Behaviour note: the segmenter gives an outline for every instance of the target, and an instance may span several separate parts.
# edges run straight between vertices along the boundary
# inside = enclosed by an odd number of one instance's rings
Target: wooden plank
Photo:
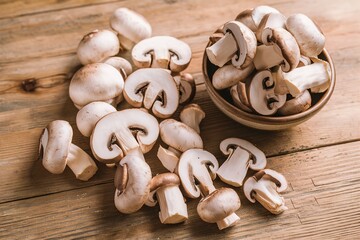
[[[242,202],[242,206],[238,213],[241,218],[239,225],[222,232],[218,231],[216,225],[202,222],[196,214],[197,200],[188,201],[189,219],[186,223],[172,226],[161,225],[157,217],[158,207],[152,208],[145,207],[135,214],[129,215],[119,214],[113,205],[113,196],[114,188],[111,182],[94,186],[33,198],[0,204],[0,212],[2,216],[2,224],[0,228],[0,236],[32,239],[47,238],[86,238],[90,237],[103,238],[134,238],[139,237],[148,239],[161,238],[213,238],[217,237],[226,238],[272,239],[279,238],[352,238],[360,233],[360,213],[358,202],[360,195],[360,172],[352,170],[360,167],[360,154],[358,150],[360,142],[344,144],[306,151],[275,157],[269,159],[268,167],[283,173],[288,180],[291,186],[306,184],[310,181],[316,183],[310,188],[289,188],[284,194],[289,210],[278,216],[274,216],[269,213],[258,204],[251,204],[244,198],[240,189],[235,190],[239,192]],[[318,182],[319,175],[334,179],[341,175],[348,175],[347,181],[343,179],[323,184]],[[344,161],[344,153],[346,153],[346,161]],[[217,182],[218,186],[225,185]]]

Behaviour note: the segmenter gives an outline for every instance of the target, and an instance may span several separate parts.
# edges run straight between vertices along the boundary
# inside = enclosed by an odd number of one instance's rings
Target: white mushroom
[[[285,102],[285,103],[282,107],[278,109],[278,113],[282,115],[290,115],[300,113],[305,111],[311,107],[311,96],[308,90],[306,90],[296,97]]]
[[[330,86],[331,81],[325,81],[325,82],[317,86],[309,88],[312,93],[321,93],[326,91]],[[331,74],[331,70],[329,66],[329,63],[321,59],[317,58],[312,58],[308,60],[310,62],[306,62],[309,64],[304,64],[304,66],[309,65],[313,62],[316,63],[321,63],[327,66],[329,74],[330,76]]]
[[[269,211],[274,214],[279,214],[288,209],[285,205],[285,199],[278,194],[287,189],[287,182],[284,176],[277,172],[273,170],[269,169],[265,169],[258,172],[252,177],[248,178],[245,182],[243,187],[244,193],[246,197],[250,202],[255,203],[256,200],[262,205]]]
[[[148,21],[141,15],[133,11],[126,8],[117,8],[110,19],[110,25],[114,30],[118,32],[119,37],[121,46],[128,50],[132,48],[135,44],[142,40],[150,37],[152,33],[151,27]]]
[[[193,129],[199,134],[200,134],[200,125],[201,121],[205,118],[205,113],[198,104],[196,104],[192,103],[194,104],[189,104],[184,107],[181,111],[179,117],[181,121]]]
[[[190,46],[184,42],[176,38],[169,36],[156,36],[151,38],[145,39],[135,45],[132,51],[132,59],[135,65],[140,68],[162,68],[171,70],[173,72],[180,72],[185,69],[189,64],[191,60],[192,54]]]
[[[107,59],[103,62],[110,65],[117,69],[122,75],[124,80],[132,73],[132,66],[129,61],[121,57],[111,57]]]
[[[121,111],[111,113],[100,119],[96,125],[91,136],[90,143],[93,154],[98,161],[106,163],[112,163],[117,162],[130,152],[139,147],[143,153],[149,152],[157,140],[159,133],[159,128],[157,119],[142,109],[126,109]]]
[[[271,12],[273,13],[266,14],[262,19],[260,23],[256,32],[256,36],[258,41],[261,42],[266,45],[269,45],[272,37],[273,31],[273,29],[280,28],[285,28],[286,17],[282,14],[278,12]]]
[[[179,176],[184,190],[187,196],[191,198],[197,198],[201,195],[206,196],[212,193],[215,189],[214,185],[212,180],[216,178],[216,172],[219,166],[217,160],[214,155],[207,151],[200,149],[189,149],[182,154],[179,160],[177,168],[177,172]]]
[[[247,100],[247,104],[241,100],[245,98],[247,99],[246,92],[245,83],[239,82],[238,84],[234,85],[230,88],[230,94],[232,98],[233,102],[234,105],[240,109],[247,112],[251,113],[252,111],[250,106]]]
[[[212,83],[215,89],[219,90],[228,88],[238,83],[239,82],[244,82],[249,75],[251,74],[254,69],[254,66],[255,65],[251,64],[245,68],[241,69],[236,68],[232,65],[226,65],[217,69],[214,74],[212,78]]]
[[[222,181],[236,187],[240,187],[241,186],[249,168],[256,170],[260,170],[265,168],[267,162],[265,154],[251,143],[245,140],[237,138],[230,138],[223,140],[220,144],[220,149],[224,155],[228,155],[228,157],[224,163],[220,167],[217,171],[217,175],[219,176]]]
[[[100,101],[106,102],[114,106],[118,104],[122,98],[122,93],[124,85],[124,81],[122,75],[113,67],[107,64],[101,63],[93,63],[85,66],[78,70],[74,75],[71,80],[69,88],[69,95],[75,106],[79,109],[91,102]]]
[[[230,59],[232,64],[233,65],[238,68],[245,68],[249,66],[252,62],[256,52],[256,47],[257,43],[255,35],[249,28],[240,22],[235,21],[231,21],[224,24],[223,31],[225,35],[218,41],[209,47],[206,48],[206,53],[211,63],[220,67],[224,66]]]
[[[72,143],[73,131],[70,125],[67,121],[59,120],[55,120],[48,125],[44,130],[40,138],[39,155],[43,165],[48,171],[54,174],[60,174],[64,171],[66,166],[68,166],[79,180],[86,181],[90,179],[95,174],[98,169],[94,161],[87,153],[77,146]]]
[[[146,109],[151,109],[153,113],[158,117],[163,118],[167,118],[171,116],[176,110],[178,106],[179,102],[179,92],[176,84],[172,76],[166,71],[162,69],[156,68],[149,68],[145,69],[139,69],[132,73],[127,79],[125,83],[124,92],[124,96],[126,100],[130,104],[135,107],[141,107],[143,104]]]
[[[179,88],[179,92],[180,96],[179,103],[182,104],[186,104],[192,101],[196,93],[196,86],[195,81],[193,77],[190,73],[180,73],[179,75],[175,76],[174,77],[175,82],[176,82]]]

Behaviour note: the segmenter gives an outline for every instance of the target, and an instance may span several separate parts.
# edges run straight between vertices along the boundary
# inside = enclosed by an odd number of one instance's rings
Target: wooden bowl
[[[246,126],[262,130],[280,130],[292,127],[304,122],[312,117],[324,107],[332,95],[335,85],[335,70],[333,62],[325,48],[322,53],[318,57],[329,62],[331,70],[331,83],[329,88],[325,93],[312,94],[312,106],[304,112],[287,116],[264,116],[253,113],[249,113],[242,110],[233,105],[229,91],[219,91],[214,88],[211,80],[214,73],[218,68],[209,61],[205,50],[203,58],[203,73],[204,75],[206,88],[209,95],[212,100],[219,109],[229,117],[238,122]]]

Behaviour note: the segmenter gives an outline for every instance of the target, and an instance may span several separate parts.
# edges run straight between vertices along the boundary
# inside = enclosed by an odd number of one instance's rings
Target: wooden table
[[[307,237],[327,239],[346,238],[352,239],[360,233],[360,68],[360,4],[358,0],[335,1],[279,1],[206,0],[190,1],[165,0],[149,1],[79,0],[57,1],[53,0],[19,1],[4,0],[0,4],[0,215],[0,236],[5,239],[82,238],[114,239],[137,238],[158,239],[171,238],[243,238],[258,239],[301,238]],[[144,15],[153,26],[153,35],[171,35],[189,43],[193,52],[193,59],[187,71],[195,75],[198,90],[195,100],[206,112],[207,116],[202,125],[202,136],[205,141],[205,148],[215,154],[221,164],[225,159],[218,147],[220,141],[228,137],[240,137],[252,142],[265,152],[268,158],[268,167],[284,173],[290,184],[284,195],[289,210],[278,216],[271,215],[259,204],[251,204],[244,197],[240,188],[236,189],[240,194],[242,206],[237,213],[242,218],[238,226],[220,232],[216,225],[202,222],[196,214],[197,200],[188,201],[189,219],[183,224],[171,226],[160,224],[158,217],[158,207],[144,207],[134,215],[119,214],[113,203],[114,186],[113,181],[114,169],[99,165],[99,170],[95,177],[87,182],[77,181],[68,168],[63,175],[53,175],[45,171],[38,157],[38,141],[42,130],[51,120],[62,119],[69,121],[74,129],[74,143],[90,153],[89,141],[78,132],[75,122],[77,110],[69,99],[68,88],[71,76],[80,65],[76,55],[77,44],[85,33],[97,28],[109,28],[109,16],[117,7],[128,7]],[[202,54],[210,33],[223,23],[234,18],[241,11],[261,4],[267,4],[277,8],[286,15],[301,12],[316,20],[327,37],[326,47],[332,56],[337,70],[337,84],[332,98],[322,111],[307,122],[288,130],[275,132],[260,131],[245,127],[229,119],[216,108],[205,91],[201,69]],[[146,156],[154,174],[165,171],[157,159],[154,150]],[[36,82],[34,92],[25,92],[22,87],[22,82],[32,79]],[[224,185],[216,181],[218,187]]]

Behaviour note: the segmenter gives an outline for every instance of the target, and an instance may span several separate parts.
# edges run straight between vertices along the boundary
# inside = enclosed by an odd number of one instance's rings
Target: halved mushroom
[[[169,36],[156,36],[151,38],[145,39],[141,41],[135,45],[132,51],[132,58],[135,65],[140,68],[162,68],[171,70],[173,72],[180,72],[186,68],[189,65],[192,55],[191,49],[189,45],[182,41],[173,37]]]
[[[273,78],[271,72],[267,70],[264,70],[259,72],[253,77],[251,81],[247,82],[248,86],[247,88],[248,92],[247,95],[251,106],[253,110],[262,115],[271,115],[276,113],[277,109],[284,105],[286,101],[286,94],[282,95],[277,95],[274,91],[275,83]]]
[[[282,14],[278,12],[271,12],[273,13],[266,14],[262,19],[260,23],[256,32],[256,36],[258,41],[263,43],[263,44],[267,45],[271,44],[271,40],[273,33],[273,29],[278,28],[285,28],[286,17]]]
[[[209,47],[206,48],[206,53],[211,63],[220,67],[224,66],[229,60],[232,60],[232,65],[238,68],[245,68],[249,66],[252,62],[256,52],[257,41],[254,33],[246,26],[240,22],[234,21],[230,21],[224,24],[223,31],[225,35],[218,41]]]
[[[282,107],[278,109],[278,113],[282,115],[290,115],[300,113],[305,111],[311,107],[311,96],[308,90],[306,90],[303,92],[298,96],[285,102],[285,103]]]
[[[199,134],[200,134],[200,125],[201,121],[205,118],[205,113],[199,105],[192,103],[194,104],[189,104],[184,107],[181,111],[179,117],[181,121],[193,129]]]
[[[111,28],[118,32],[118,34],[121,46],[128,50],[132,48],[135,44],[142,40],[150,37],[152,33],[151,27],[148,21],[141,15],[127,8],[117,8],[110,19],[110,24]]]
[[[240,218],[236,215],[235,211],[236,211],[240,208],[241,204],[239,197],[236,192],[232,189],[228,188],[221,188],[217,189],[205,197],[206,198],[201,199],[197,207],[197,211],[201,219],[206,222],[211,223],[217,223],[219,229],[221,230],[228,227],[233,226],[239,222]]]
[[[115,106],[121,101],[122,97],[122,93],[124,85],[124,81],[122,76],[117,69],[107,64],[101,63],[93,63],[84,66],[75,73],[71,80],[69,88],[69,95],[75,106],[79,109],[91,102],[100,101],[106,102],[114,106]]]
[[[245,68],[241,69],[236,68],[232,65],[226,65],[217,69],[214,74],[212,78],[212,83],[215,89],[219,90],[228,88],[238,83],[239,82],[244,82],[247,77],[251,74],[254,68],[254,64],[251,64]]]
[[[77,49],[77,55],[81,63],[84,65],[91,63],[101,62],[105,59],[109,57],[114,56],[119,52],[120,47],[119,40],[116,34],[111,31],[107,30],[97,30],[97,29],[87,34],[86,34],[80,42]]]
[[[188,197],[193,198],[197,198],[201,195],[206,196],[212,193],[215,189],[213,181],[216,177],[216,172],[219,166],[217,160],[214,155],[209,152],[202,149],[189,149],[182,154],[179,160],[177,168],[177,172],[179,176],[184,190]]]
[[[179,90],[180,97],[179,102],[181,104],[186,104],[192,101],[196,93],[196,85],[193,76],[189,73],[181,73],[178,75],[174,76],[174,79],[178,86]]]
[[[167,119],[163,121],[159,124],[160,132],[160,136],[162,141],[169,146],[167,149],[160,145],[158,151],[157,155],[163,166],[171,172],[174,172],[179,160],[180,154],[190,149],[199,148],[199,149],[203,148],[203,142],[199,134],[195,130],[183,123],[172,119]]]
[[[77,179],[84,181],[88,180],[96,173],[98,169],[94,161],[87,153],[77,146],[72,143],[73,131],[69,123],[63,120],[54,120],[44,130],[40,138],[39,153],[40,158],[45,169],[54,174],[61,174],[67,165],[74,173]]]
[[[114,198],[115,207],[121,212],[127,214],[135,212],[139,210],[145,203],[148,197],[150,191],[151,171],[150,167],[142,158],[137,155],[129,154],[122,159],[119,163],[115,176],[114,182],[116,189],[115,193]],[[140,152],[141,150],[136,151]]]
[[[96,159],[100,161],[100,162],[109,163],[119,162],[123,157],[133,150],[139,147],[143,153],[149,152],[157,140],[159,133],[159,127],[158,122],[155,117],[154,117],[142,109],[127,109],[120,111],[111,113],[100,119],[96,125],[91,136],[90,143],[92,151]]]
[[[111,57],[107,59],[103,62],[110,65],[117,69],[122,75],[124,80],[132,73],[132,66],[129,61],[124,58],[120,57]]]
[[[187,205],[186,204],[183,196],[179,188],[180,180],[178,176],[174,173],[163,173],[157,175],[153,177],[150,183],[150,193],[147,200],[146,205],[151,206],[155,206],[159,202],[160,209],[159,216],[161,223],[166,224],[174,224],[182,222],[188,219]],[[156,199],[154,199],[154,195],[156,195]]]
[[[274,214],[279,214],[288,209],[285,205],[284,198],[279,195],[279,194],[287,189],[287,181],[283,175],[273,170],[269,169],[264,169],[255,174],[253,177],[248,178],[245,182],[243,187],[244,193],[246,197],[250,202],[255,203],[256,200],[262,205],[269,211]]]
[[[176,84],[173,78],[170,73],[162,69],[156,68],[148,68],[146,69],[139,69],[132,73],[127,79],[125,83],[124,92],[124,96],[126,100],[130,104],[135,107],[141,107],[143,104],[146,109],[152,109],[152,111],[157,117],[164,118],[170,117],[176,110],[178,106],[179,102],[179,92]]]
[[[330,86],[331,81],[325,81],[325,82],[317,86],[309,88],[312,93],[321,93],[326,91]],[[329,64],[329,63],[321,59],[317,58],[309,58],[308,62],[307,63],[309,64],[304,64],[304,66],[309,65],[313,62],[316,63],[322,63],[329,67]],[[331,71],[330,68],[328,68],[329,75],[331,75]]]
[[[244,98],[243,94],[247,100],[245,84],[241,82],[238,83],[230,88],[230,94],[232,98],[233,102],[234,105],[240,109],[247,112],[252,112],[250,105],[247,105],[247,104],[243,102],[242,98]],[[237,87],[240,85],[241,85],[241,87]]]
[[[251,143],[245,140],[237,138],[227,138],[220,143],[220,149],[223,154],[229,156],[226,160],[220,167],[217,171],[217,175],[219,176],[222,181],[236,187],[240,187],[241,186],[249,168],[256,170],[260,170],[265,168],[267,162],[265,154]]]

